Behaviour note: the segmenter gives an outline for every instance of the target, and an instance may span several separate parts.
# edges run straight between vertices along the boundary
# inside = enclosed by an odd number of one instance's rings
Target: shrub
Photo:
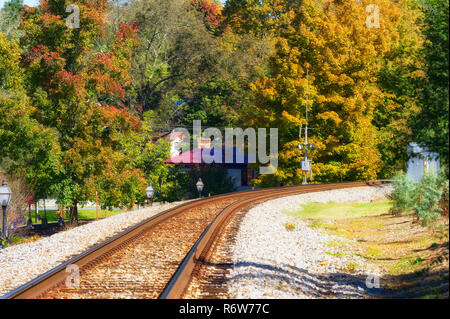
[[[393,191],[390,197],[393,201],[393,206],[391,209],[391,213],[395,214],[399,214],[411,211],[415,204],[417,197],[417,184],[413,181],[409,175],[400,172],[395,176],[392,184],[393,186]]]
[[[417,194],[416,203],[413,208],[416,214],[421,220],[423,226],[429,226],[433,224],[439,218],[442,211],[440,205],[440,201],[442,200],[444,192],[444,187],[442,181],[436,173],[432,170],[425,170],[422,179],[419,183],[417,187]]]
[[[293,231],[295,228],[295,224],[292,222],[287,222],[286,221],[285,226],[288,231]]]

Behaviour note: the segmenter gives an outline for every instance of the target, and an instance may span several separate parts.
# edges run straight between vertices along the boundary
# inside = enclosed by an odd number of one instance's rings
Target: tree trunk
[[[74,204],[70,209],[70,223],[72,226],[75,222],[78,226],[78,213],[77,202],[74,202]]]

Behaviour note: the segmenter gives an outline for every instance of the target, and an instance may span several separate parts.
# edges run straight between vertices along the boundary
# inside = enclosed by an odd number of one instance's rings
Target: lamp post
[[[11,189],[8,187],[8,183],[4,180],[1,187],[0,188],[0,203],[2,207],[3,213],[2,237],[2,238],[6,239],[7,237],[7,217],[6,212],[8,204],[9,205],[12,195]],[[0,242],[0,247],[3,248],[2,246],[2,242]]]
[[[203,197],[201,195],[201,194],[203,190],[204,186],[204,184],[201,179],[200,177],[198,181],[196,184],[197,189],[199,193],[199,198]]]
[[[150,183],[148,187],[146,188],[146,192],[148,201],[151,201],[153,197],[154,193],[154,190],[151,183]]]

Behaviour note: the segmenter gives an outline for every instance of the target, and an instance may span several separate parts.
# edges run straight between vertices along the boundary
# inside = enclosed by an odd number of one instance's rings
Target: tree
[[[292,16],[293,9],[298,9],[301,3],[300,1],[286,0],[227,0],[224,9],[223,14],[226,25],[231,27],[233,31],[239,34],[251,34],[262,38],[276,34],[287,26]]]
[[[142,121],[142,126],[139,132],[133,132],[129,135],[124,137],[122,141],[124,152],[131,161],[131,166],[140,170],[147,180],[153,184],[156,191],[159,193],[167,196],[171,190],[175,190],[176,186],[175,179],[176,172],[175,172],[163,162],[170,157],[170,143],[163,139],[156,141],[154,140],[155,132],[152,126],[154,120],[155,112],[149,111],[144,114],[144,121]],[[161,179],[161,188],[155,186],[159,183]]]
[[[26,177],[28,184],[34,185],[48,181],[48,172],[55,163],[55,159],[58,153],[58,148],[54,141],[56,135],[54,131],[45,127],[32,117],[33,107],[24,87],[24,73],[20,65],[20,50],[17,41],[10,41],[0,32],[0,155],[0,167],[7,172],[12,173],[20,179]]]
[[[80,28],[69,28],[65,20],[68,1],[62,0],[42,0],[40,6],[35,8],[26,8],[21,25],[25,34],[21,41],[24,51],[21,64],[26,71],[26,87],[34,108],[31,116],[42,125],[56,133],[57,137],[56,142],[59,149],[57,160],[50,173],[47,189],[41,188],[37,194],[41,196],[54,194],[60,206],[71,206],[71,222],[77,219],[77,203],[95,199],[95,192],[114,189],[115,194],[107,204],[130,204],[140,194],[144,193],[146,184],[140,174],[129,165],[129,160],[122,152],[120,140],[122,136],[139,129],[140,123],[124,106],[122,102],[125,97],[125,87],[131,83],[127,70],[130,66],[132,53],[137,44],[137,24],[127,25],[122,23],[117,30],[112,50],[108,52],[96,52],[93,45],[104,36],[104,25],[107,8],[107,0],[85,1],[69,1],[80,8]]]
[[[377,128],[374,124],[374,111],[378,105],[385,103],[384,98],[387,94],[380,87],[377,80],[384,59],[389,60],[393,42],[398,38],[398,24],[402,18],[400,7],[389,1],[375,1],[381,11],[383,18],[380,28],[369,28],[366,24],[366,1],[358,3],[328,0],[320,2],[305,0],[299,8],[293,8],[285,15],[293,17],[288,24],[280,30],[276,40],[276,53],[271,57],[268,75],[253,84],[254,103],[247,111],[247,118],[251,125],[259,127],[278,127],[281,146],[278,171],[272,176],[263,176],[257,181],[262,185],[271,185],[279,183],[290,184],[300,184],[302,175],[298,167],[302,154],[297,148],[299,141],[299,128],[306,123],[305,116],[307,73],[309,73],[309,124],[314,130],[309,133],[311,141],[319,147],[310,154],[314,161],[314,173],[316,181],[358,180],[376,178],[382,164],[379,146],[382,142]]]
[[[219,1],[215,0],[192,0],[192,4],[204,15],[205,22],[209,29],[213,31],[220,26],[222,15],[221,15],[223,7]]]
[[[422,15],[415,1],[406,1],[397,4],[402,10],[402,15],[397,24],[397,31],[398,37],[390,43],[391,48],[385,58],[382,58],[380,71],[377,77],[378,85],[383,92],[383,101],[375,107],[373,123],[379,131],[380,137],[379,147],[382,163],[378,177],[383,178],[392,178],[398,170],[405,170],[408,159],[407,146],[413,140],[411,126],[411,119],[420,111],[420,104],[417,96],[418,82],[424,80],[423,52],[423,37],[419,26]]]
[[[412,125],[414,136],[414,140],[425,146],[431,151],[439,154],[443,164],[448,166],[449,162],[449,123],[448,119],[449,113],[449,42],[448,34],[449,22],[449,2],[445,0],[425,0],[422,7],[424,14],[423,32],[426,40],[425,46],[421,52],[425,59],[426,78],[419,82],[419,87],[423,88],[419,94],[421,109],[414,118]]]
[[[201,70],[207,70],[210,63],[210,55],[213,51],[212,47],[213,41],[211,33],[207,30],[201,13],[190,5],[190,0],[152,0],[150,1],[133,1],[126,7],[120,7],[119,11],[116,6],[111,8],[110,13],[112,21],[123,18],[127,21],[138,21],[140,29],[139,36],[139,45],[134,52],[133,65],[131,73],[133,80],[133,86],[128,95],[129,104],[135,106],[142,119],[144,111],[164,108],[160,114],[165,120],[173,111],[171,101],[174,95],[173,91],[182,92],[187,78],[196,78],[201,81]]]
[[[15,38],[20,38],[21,33],[18,28],[20,21],[20,15],[23,10],[23,0],[10,0],[4,3],[4,7],[0,11],[0,31],[10,39]]]

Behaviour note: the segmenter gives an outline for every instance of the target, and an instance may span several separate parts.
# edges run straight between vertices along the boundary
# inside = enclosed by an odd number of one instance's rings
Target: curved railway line
[[[369,181],[365,182],[355,182],[294,186],[228,194],[192,201],[162,212],[126,230],[86,251],[3,296],[8,299],[59,298],[180,298],[184,296],[193,279],[205,278],[205,273],[209,272],[207,261],[215,244],[226,226],[236,213],[246,211],[255,204],[275,198],[304,193],[361,186],[383,184],[387,181]],[[70,273],[65,271],[69,265],[77,265],[80,270],[80,288],[67,288],[65,282]],[[219,283],[214,281],[205,285],[204,289],[213,297],[221,288]],[[212,278],[223,275],[223,271],[218,270]]]

